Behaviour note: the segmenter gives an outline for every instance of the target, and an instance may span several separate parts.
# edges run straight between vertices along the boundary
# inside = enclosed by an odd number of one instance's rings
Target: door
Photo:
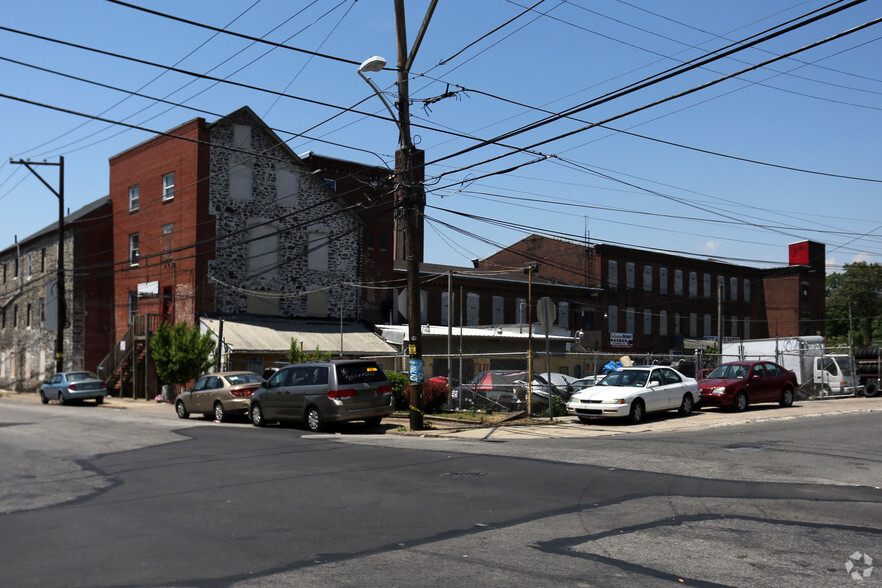
[[[279,418],[282,404],[282,396],[286,390],[289,378],[291,374],[292,368],[284,368],[272,375],[267,382],[266,389],[260,394],[261,406],[263,409],[265,418],[272,420]]]
[[[661,369],[653,369],[649,376],[643,396],[647,411],[651,412],[654,411],[667,410],[669,403],[669,394],[664,375]]]
[[[680,377],[675,371],[663,367],[660,371],[663,373],[666,385],[667,409],[675,409],[681,406],[683,397],[686,393],[687,387]],[[693,396],[693,401],[697,400]]]
[[[766,374],[763,364],[755,364],[748,375],[746,386],[749,402],[753,403],[760,402],[765,402],[769,400],[771,383]]]
[[[208,412],[211,408],[207,400],[206,395],[209,394],[208,390],[212,377],[206,376],[199,379],[194,385],[190,393],[191,412]]]

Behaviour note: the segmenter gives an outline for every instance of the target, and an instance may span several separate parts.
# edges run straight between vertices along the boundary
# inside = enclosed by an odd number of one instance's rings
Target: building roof
[[[287,354],[293,337],[305,351],[312,352],[317,348],[323,352],[341,353],[341,329],[343,344],[342,353],[350,355],[366,355],[393,354],[397,351],[376,334],[359,324],[349,323],[337,323],[321,321],[282,319],[268,316],[227,319],[213,318],[200,318],[203,330],[207,329],[216,336],[220,333],[222,320],[223,340],[228,350],[232,352],[257,353],[272,353]]]
[[[111,202],[110,196],[105,196],[87,204],[73,212],[68,214],[64,218],[64,222],[66,231],[73,224]],[[22,244],[39,239],[54,232],[57,233],[58,227],[57,219],[55,222],[19,240],[18,243]],[[0,251],[0,256],[15,249],[14,244]]]

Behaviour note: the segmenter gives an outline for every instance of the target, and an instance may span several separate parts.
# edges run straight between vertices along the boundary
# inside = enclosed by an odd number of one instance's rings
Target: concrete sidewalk
[[[810,401],[797,401],[791,408],[781,408],[776,404],[751,405],[743,414],[712,408],[697,411],[688,417],[679,417],[675,411],[649,415],[643,423],[631,425],[623,420],[603,419],[584,425],[574,416],[556,417],[552,423],[549,419],[533,419],[529,422],[516,420],[492,425],[473,425],[452,419],[437,419],[427,416],[425,420],[428,429],[421,431],[408,431],[409,421],[406,416],[397,415],[383,419],[386,434],[428,437],[459,438],[476,440],[507,440],[549,438],[584,438],[654,432],[671,432],[720,427],[787,419],[820,417],[831,415],[877,412],[882,413],[882,397],[870,398],[852,397]],[[164,417],[177,419],[173,405],[152,400],[107,397],[100,408],[143,412]],[[0,390],[0,407],[5,402],[40,403],[39,393],[17,393]]]

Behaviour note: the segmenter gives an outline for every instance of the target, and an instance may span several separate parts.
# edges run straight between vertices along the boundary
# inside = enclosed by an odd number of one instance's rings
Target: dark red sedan
[[[699,390],[702,406],[730,407],[739,412],[744,411],[750,403],[778,402],[783,408],[791,406],[798,390],[796,375],[792,372],[773,362],[765,361],[742,361],[722,364],[716,368],[704,379],[699,382]]]

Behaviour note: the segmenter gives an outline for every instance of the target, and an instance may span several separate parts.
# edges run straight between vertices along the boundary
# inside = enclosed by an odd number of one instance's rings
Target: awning
[[[393,354],[397,351],[377,335],[359,323],[338,323],[303,320],[289,320],[270,317],[253,317],[236,319],[206,318],[200,319],[202,332],[209,330],[217,339],[223,321],[223,339],[226,347],[230,352],[287,354],[293,337],[306,352],[312,352],[317,348],[321,351],[335,354],[358,355],[376,355]],[[341,351],[341,332],[343,347]]]

